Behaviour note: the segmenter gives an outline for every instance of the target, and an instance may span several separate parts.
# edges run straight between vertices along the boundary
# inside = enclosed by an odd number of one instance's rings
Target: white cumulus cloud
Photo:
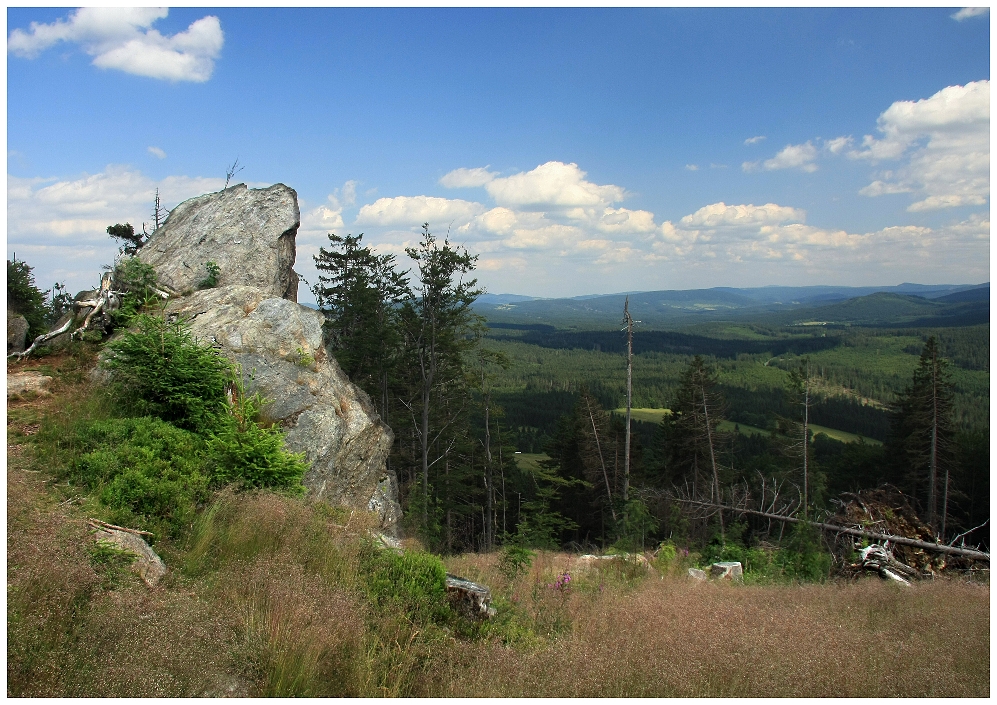
[[[761,135],[745,139],[744,142],[745,145],[753,145],[761,142],[765,140],[767,136]]]
[[[585,180],[586,173],[579,168],[577,164],[552,161],[541,165],[530,171],[518,173],[508,177],[494,178],[484,186],[490,196],[500,205],[528,210],[551,210],[575,207],[605,207],[624,199],[624,189],[614,185],[599,185]]]
[[[883,175],[859,193],[872,196],[888,193],[915,192],[923,197],[908,207],[913,212],[968,205],[983,205],[989,200],[990,142],[990,82],[983,80],[960,86],[949,86],[924,100],[895,102],[878,117],[877,127],[881,137],[865,135],[861,149],[848,152],[848,157],[876,162],[902,160],[901,167]]]
[[[959,10],[950,16],[953,19],[960,22],[970,18],[983,16],[989,13],[989,7],[964,7]]]
[[[761,166],[766,170],[774,170],[798,168],[806,172],[816,171],[817,167],[815,163],[818,151],[810,140],[805,143],[797,145],[788,145],[772,158],[764,161]]]
[[[361,206],[356,223],[383,226],[389,225],[410,227],[427,222],[445,226],[455,221],[459,224],[465,224],[475,216],[487,210],[481,204],[458,199],[449,199],[426,196],[401,196],[390,198],[380,198],[373,203]]]
[[[147,149],[148,152],[159,159],[165,159],[167,155],[164,150],[158,147],[154,146],[149,146]]]
[[[101,265],[111,263],[117,253],[117,245],[105,232],[109,224],[129,222],[138,230],[149,220],[157,186],[164,206],[171,208],[187,198],[222,189],[224,179],[175,175],[156,181],[128,166],[108,165],[103,171],[68,179],[48,178],[20,178],[8,174],[7,210],[7,247],[34,267],[37,280],[45,287],[55,280],[64,281],[74,291],[93,285],[99,279]]]
[[[497,173],[488,171],[488,167],[479,167],[475,168],[459,168],[452,171],[440,178],[439,183],[447,188],[471,188],[483,186],[492,181]]]
[[[102,69],[114,69],[137,75],[175,82],[182,81],[204,82],[210,78],[224,42],[224,38],[219,19],[210,15],[195,21],[185,31],[166,37],[151,26],[168,15],[167,8],[147,8],[85,7],[74,11],[66,18],[47,24],[32,22],[28,31],[14,28],[8,39],[8,51],[13,55],[30,59],[59,42],[78,43],[87,54],[94,57],[92,64]]]
[[[680,222],[686,228],[712,228],[728,226],[762,225],[792,222],[802,223],[806,217],[805,211],[772,203],[756,206],[752,204],[742,205],[728,205],[722,202],[702,207],[694,213],[683,217]]]
[[[865,283],[891,277],[909,280],[913,273],[921,279],[956,277],[960,280],[983,280],[989,276],[989,219],[985,213],[973,215],[965,221],[936,228],[911,225],[893,226],[870,232],[856,232],[803,224],[803,211],[769,204],[765,207],[721,205],[707,206],[675,223],[667,221],[658,229],[643,260],[651,264],[669,261],[687,276],[725,276],[728,281],[750,281],[755,286],[759,280],[808,282],[819,276],[823,281]]]
[[[844,136],[825,141],[824,146],[829,152],[836,155],[842,153],[845,149],[850,148],[854,141],[851,136]]]

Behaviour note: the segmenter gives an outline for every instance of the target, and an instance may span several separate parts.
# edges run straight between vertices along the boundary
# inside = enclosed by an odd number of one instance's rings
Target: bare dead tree
[[[232,178],[238,173],[244,169],[244,166],[239,165],[239,160],[238,155],[234,162],[227,168],[226,173],[226,178],[225,185],[223,190],[227,189]]]
[[[607,492],[607,496],[608,502],[614,522],[618,521],[613,506],[609,481],[598,432],[590,400],[586,393],[585,397],[588,413],[592,427],[594,440],[597,450]]]
[[[168,210],[162,207],[159,189],[156,187],[155,196],[154,208],[152,216],[154,227],[153,233],[154,232],[159,229],[169,212]]]
[[[627,340],[627,370],[625,436],[624,469],[623,489],[622,491],[624,508],[626,514],[626,504],[629,498],[630,457],[631,441],[632,380],[633,349],[632,349],[634,321],[629,312],[629,296],[625,298],[624,313],[624,321],[626,326]]]

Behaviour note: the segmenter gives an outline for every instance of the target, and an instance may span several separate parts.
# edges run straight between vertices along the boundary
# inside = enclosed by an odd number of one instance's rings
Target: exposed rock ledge
[[[298,275],[292,270],[296,254],[295,239],[300,219],[295,191],[282,183],[263,189],[248,189],[244,183],[220,191],[192,198],[176,206],[138,254],[138,258],[155,269],[160,285],[180,294],[195,290],[207,275],[206,263],[210,261],[219,266],[218,285],[247,285],[256,287],[274,296],[297,301]]]
[[[218,346],[220,352],[239,365],[248,393],[258,392],[271,401],[263,410],[264,419],[281,424],[285,431],[285,445],[291,452],[304,452],[311,467],[303,481],[314,498],[380,514],[382,532],[396,536],[402,512],[397,501],[397,480],[385,462],[392,442],[392,431],[380,420],[366,394],[350,382],[326,350],[322,335],[322,314],[253,286],[226,286],[201,291],[171,301],[166,311],[188,320],[193,334],[201,341]]]

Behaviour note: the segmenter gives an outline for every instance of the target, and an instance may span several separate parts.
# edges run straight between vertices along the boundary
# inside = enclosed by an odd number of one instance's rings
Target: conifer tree
[[[906,469],[908,483],[913,492],[925,502],[928,523],[944,539],[948,513],[954,432],[952,417],[953,393],[946,360],[942,356],[937,337],[931,336],[925,344],[910,384],[900,396],[894,408],[891,441],[891,455],[896,463]]]
[[[716,374],[698,354],[693,359],[684,374],[672,408],[672,415],[663,418],[670,478],[672,482],[689,484],[696,496],[708,495],[719,502],[722,470],[718,450],[721,444],[718,426],[725,412],[723,398],[716,389]]]
[[[484,329],[480,317],[473,313],[471,305],[482,292],[476,288],[477,280],[464,278],[473,271],[477,259],[460,246],[453,246],[446,238],[441,244],[430,232],[427,222],[423,227],[423,237],[418,247],[406,248],[406,253],[415,263],[418,274],[414,293],[401,305],[400,312],[410,393],[404,404],[411,414],[415,437],[418,443],[418,465],[420,474],[422,527],[429,527],[430,485],[429,469],[455,448],[459,438],[456,423],[465,413],[470,396],[470,387],[464,357],[477,346]]]
[[[313,258],[320,273],[317,284],[312,289],[320,308],[327,316],[327,327],[336,359],[345,373],[376,401],[381,418],[388,421],[390,378],[398,362],[401,343],[398,305],[410,295],[406,273],[396,272],[394,255],[378,255],[362,244],[362,235],[342,237],[329,233],[330,249],[322,248]]]

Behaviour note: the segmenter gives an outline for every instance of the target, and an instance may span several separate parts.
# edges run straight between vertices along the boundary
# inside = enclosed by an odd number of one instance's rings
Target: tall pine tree
[[[954,433],[952,414],[953,400],[952,385],[947,368],[948,363],[941,355],[940,345],[936,337],[931,336],[925,344],[910,384],[900,396],[893,410],[890,446],[893,460],[905,474],[909,491],[924,503],[928,524],[944,539],[948,514]]]

